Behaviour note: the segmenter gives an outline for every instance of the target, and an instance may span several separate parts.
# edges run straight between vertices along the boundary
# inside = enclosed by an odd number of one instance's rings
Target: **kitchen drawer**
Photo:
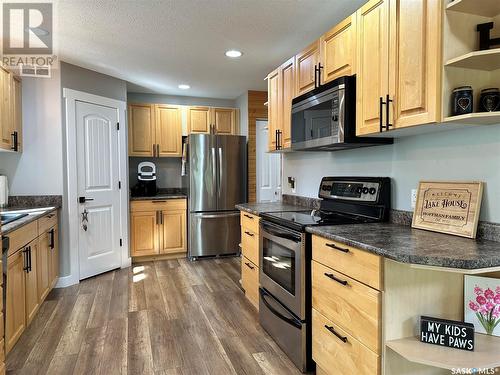
[[[382,257],[350,246],[345,245],[339,242],[330,240],[314,235],[312,237],[312,259],[336,270],[376,289],[381,290],[382,286]]]
[[[173,210],[181,210],[187,208],[187,204],[186,199],[180,199],[153,200],[130,201],[130,209],[132,212],[143,211],[159,211],[166,210],[164,211]]]
[[[376,353],[380,353],[380,331],[381,309],[381,292],[367,286],[357,281],[331,269],[313,260],[312,265],[312,306],[323,315],[341,327]]]
[[[242,227],[241,230],[241,242],[243,255],[253,262],[255,264],[260,266],[259,257],[259,238],[258,234],[246,228]]]
[[[259,267],[257,266],[248,259],[242,255],[241,266],[241,270],[242,286],[245,291],[246,296],[258,310],[259,306]]]
[[[6,235],[9,237],[10,241],[8,253],[9,257],[22,247],[26,245],[38,236],[38,225],[37,221],[33,221]]]
[[[328,374],[343,375],[376,375],[380,374],[380,357],[335,324],[314,309],[312,311],[312,356],[317,365],[323,369],[328,369]]]
[[[38,233],[41,234],[45,232],[57,224],[57,210],[46,215],[39,219],[38,220]]]
[[[258,235],[259,233],[259,223],[260,217],[242,211],[240,215],[240,221],[242,228],[244,228]]]

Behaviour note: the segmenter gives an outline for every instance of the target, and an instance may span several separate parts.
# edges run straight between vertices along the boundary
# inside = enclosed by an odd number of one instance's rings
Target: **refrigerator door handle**
[[[218,194],[220,197],[221,191],[220,186],[222,185],[223,173],[222,163],[223,159],[223,152],[221,147],[219,147],[218,150],[218,158],[219,156],[218,165],[219,174],[218,187]]]
[[[211,151],[212,153],[212,161],[213,165],[212,169],[213,181],[216,181],[217,171],[216,172],[217,168],[216,169],[217,164],[215,148],[212,147]],[[217,185],[217,189],[218,191],[218,187]]]
[[[204,219],[215,219],[223,217],[231,217],[240,216],[240,212],[239,211],[237,212],[226,213],[216,214],[195,214],[196,216],[201,217]]]

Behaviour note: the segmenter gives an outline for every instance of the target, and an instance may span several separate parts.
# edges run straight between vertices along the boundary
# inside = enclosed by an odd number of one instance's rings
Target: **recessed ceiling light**
[[[178,88],[184,90],[190,89],[190,86],[187,84],[180,84],[179,83]]]
[[[241,56],[242,56],[242,52],[241,52],[237,50],[229,50],[225,52],[225,54],[226,56],[232,58],[237,58]]]

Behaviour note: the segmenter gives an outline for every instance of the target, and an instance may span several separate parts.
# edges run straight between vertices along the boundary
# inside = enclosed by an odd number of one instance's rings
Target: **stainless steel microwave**
[[[291,128],[292,142],[291,149],[299,151],[319,151],[323,150],[332,151],[392,143],[392,138],[356,137],[356,76],[344,76],[317,88],[292,100]]]

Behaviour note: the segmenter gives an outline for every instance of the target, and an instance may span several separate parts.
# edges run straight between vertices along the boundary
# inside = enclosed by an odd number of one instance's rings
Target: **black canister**
[[[500,111],[500,92],[499,88],[489,88],[481,91],[479,102],[479,109],[478,107],[479,112],[489,112]]]
[[[472,113],[473,109],[473,91],[471,86],[460,86],[462,87],[455,88],[452,93],[451,100],[451,115],[456,116],[465,114]]]

